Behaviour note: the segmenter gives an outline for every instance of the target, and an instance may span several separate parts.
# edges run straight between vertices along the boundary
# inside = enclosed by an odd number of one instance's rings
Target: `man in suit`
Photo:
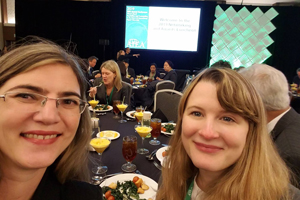
[[[133,68],[129,68],[129,60],[126,59],[122,62],[124,62],[126,69],[126,77],[129,78],[135,78],[135,70]]]
[[[280,71],[270,66],[263,64],[255,64],[248,68],[242,69],[239,73],[241,74],[252,83],[262,98],[264,104],[266,109],[267,118],[268,122],[267,127],[276,146],[280,155],[294,174],[296,179],[291,181],[298,189],[300,185],[300,116],[290,105],[289,89],[287,80],[284,74]]]
[[[102,76],[101,75],[100,73],[99,73],[94,76],[93,73],[94,69],[93,69],[95,66],[98,60],[98,58],[94,56],[92,56],[88,58],[89,67],[88,68],[88,72],[87,70],[88,74],[89,80],[94,79]]]
[[[300,85],[300,68],[299,68],[296,70],[297,74],[293,79],[293,83],[298,85],[296,86],[299,87]]]

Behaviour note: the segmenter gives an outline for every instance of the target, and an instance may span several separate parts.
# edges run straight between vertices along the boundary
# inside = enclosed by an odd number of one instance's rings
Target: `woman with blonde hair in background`
[[[90,97],[92,97],[93,98],[96,94],[96,99],[98,99],[100,104],[102,104],[113,105],[113,101],[116,100],[121,100],[121,102],[125,96],[125,100],[124,103],[128,104],[129,106],[130,102],[130,89],[128,84],[122,82],[120,70],[118,65],[115,61],[111,60],[108,60],[102,64],[100,68],[102,75],[103,84],[100,86],[96,88],[97,87],[90,88]]]
[[[34,200],[41,199],[102,199],[102,192],[100,186],[94,186],[84,182],[89,180],[89,171],[87,165],[88,151],[91,129],[89,112],[86,108],[85,93],[86,80],[78,63],[79,59],[58,46],[42,39],[37,39],[8,52],[0,58],[0,140],[0,199],[30,199]]]
[[[175,133],[171,138],[169,151],[162,172],[161,184],[157,194],[156,200],[180,200],[184,199],[201,200],[283,200],[300,199],[299,190],[289,184],[289,171],[275,149],[266,128],[266,118],[264,107],[260,97],[252,85],[241,76],[233,70],[227,69],[209,68],[200,73],[189,86],[183,94],[179,107],[179,115]]]

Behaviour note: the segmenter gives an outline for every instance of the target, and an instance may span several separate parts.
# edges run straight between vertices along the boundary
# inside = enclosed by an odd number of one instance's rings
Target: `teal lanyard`
[[[110,94],[109,99],[108,101],[108,97],[106,91],[105,89],[105,92],[106,97],[107,105],[110,105],[111,104],[112,96],[114,90],[114,86]]]
[[[190,200],[191,198],[192,193],[194,185],[194,180],[193,180],[188,189],[187,193],[185,197],[185,200]]]

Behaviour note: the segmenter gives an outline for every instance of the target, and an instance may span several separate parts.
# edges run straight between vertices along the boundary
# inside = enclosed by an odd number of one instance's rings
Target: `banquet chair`
[[[170,89],[174,90],[175,86],[175,83],[169,80],[162,80],[164,81],[159,81],[156,85],[156,92],[159,90],[166,89]]]
[[[177,120],[177,116],[178,108],[181,96],[182,96],[182,93],[177,91],[173,89],[164,89],[156,92],[154,96],[154,112],[160,109],[160,110],[165,116],[168,120],[168,121],[172,121],[176,122]]]
[[[128,91],[129,101],[129,106],[130,104],[132,93],[132,85],[126,82],[122,81],[123,88],[124,87],[128,87]]]

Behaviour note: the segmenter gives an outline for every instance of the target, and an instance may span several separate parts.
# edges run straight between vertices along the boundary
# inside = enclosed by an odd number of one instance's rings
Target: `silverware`
[[[100,113],[96,113],[96,115],[102,115],[100,116],[106,115],[106,112],[98,112]]]
[[[138,174],[142,175],[142,173],[138,170],[136,170],[135,173]]]
[[[162,170],[162,167],[155,161],[153,162],[156,168],[160,170]]]
[[[117,172],[119,173],[115,173],[103,176],[103,177],[101,176],[100,175],[98,180],[100,181],[100,184],[108,178],[119,174],[123,174],[123,172]]]
[[[166,147],[170,146],[166,144],[162,144],[162,146]]]
[[[93,87],[96,87],[94,88],[101,87],[103,83],[99,84],[101,85],[95,86]],[[91,90],[87,91],[87,92],[91,92],[89,91]]]
[[[158,149],[155,150],[150,154],[147,156],[145,157],[149,160],[154,160],[154,155],[156,154],[157,150]]]

